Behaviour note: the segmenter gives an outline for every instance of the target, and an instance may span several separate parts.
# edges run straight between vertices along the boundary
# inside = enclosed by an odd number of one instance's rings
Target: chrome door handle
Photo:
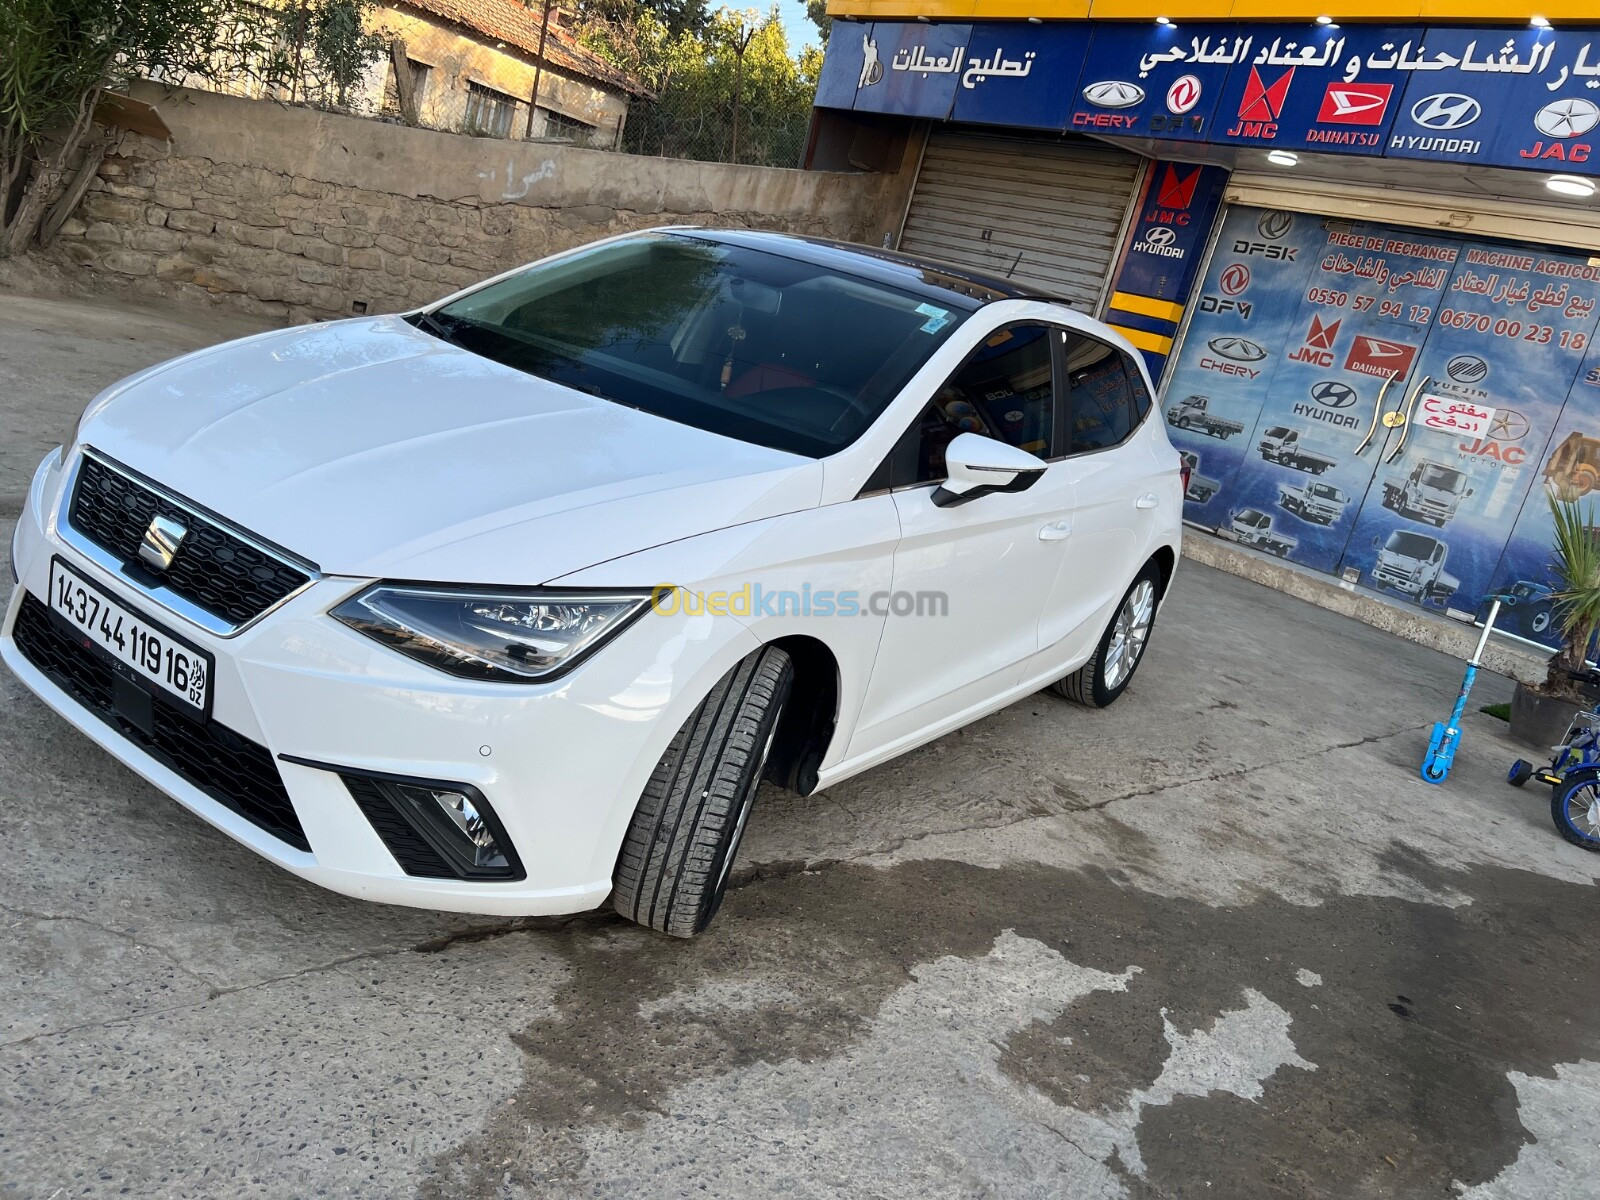
[[[1357,456],[1361,455],[1371,441],[1379,422],[1386,393],[1400,375],[1396,374],[1388,377],[1384,382],[1378,393],[1371,422],[1365,436],[1353,453]]]
[[[1386,464],[1393,464],[1403,451],[1407,440],[1415,407],[1421,393],[1432,381],[1431,377],[1424,377],[1413,390],[1405,408],[1405,417],[1402,427],[1402,435],[1395,449],[1386,460]]]
[[[1056,541],[1065,539],[1069,536],[1071,527],[1069,521],[1063,520],[1043,527],[1039,530],[1038,537],[1040,541]]]
[[[1136,508],[1142,510],[1150,510],[1159,507],[1159,499],[1156,495],[1148,493],[1139,497],[1134,504]]]

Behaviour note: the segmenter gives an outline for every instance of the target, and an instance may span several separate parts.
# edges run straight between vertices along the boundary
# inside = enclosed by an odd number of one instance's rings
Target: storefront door
[[[1471,608],[1487,590],[1596,330],[1600,273],[1583,257],[1469,242],[1370,224],[1236,207],[1229,212],[1163,400],[1174,441],[1195,459],[1187,516],[1252,546],[1418,603]]]

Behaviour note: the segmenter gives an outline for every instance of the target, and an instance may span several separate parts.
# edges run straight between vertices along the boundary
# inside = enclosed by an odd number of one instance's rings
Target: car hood
[[[314,561],[325,573],[435,581],[538,584],[613,557],[719,528],[816,505],[820,498],[822,463],[688,427],[544,381],[451,346],[393,317],[341,322],[271,333],[205,350],[142,373],[105,393],[87,412],[80,440],[248,530]]]

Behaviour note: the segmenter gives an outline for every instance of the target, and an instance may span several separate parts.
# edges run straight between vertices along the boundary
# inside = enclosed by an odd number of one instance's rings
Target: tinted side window
[[[1114,348],[1093,338],[1069,332],[1065,335],[1071,454],[1115,446],[1129,435],[1139,419],[1134,392],[1121,354]]]
[[[1144,382],[1144,377],[1137,364],[1124,358],[1124,365],[1135,403],[1136,413],[1134,424],[1136,425],[1144,419],[1153,407],[1153,400]]]
[[[946,476],[944,449],[960,433],[973,432],[1015,445],[1043,459],[1057,455],[1054,445],[1055,392],[1052,357],[1053,329],[1038,325],[1007,326],[993,333],[941,387],[892,452],[888,464],[888,487],[941,480]],[[884,474],[880,469],[871,482],[880,482]]]

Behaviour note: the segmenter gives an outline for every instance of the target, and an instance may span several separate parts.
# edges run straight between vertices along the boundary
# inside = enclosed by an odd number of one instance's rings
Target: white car
[[[301,877],[357,898],[495,915],[567,913],[613,901],[623,915],[674,935],[699,933],[717,911],[760,778],[809,795],[1051,685],[1068,698],[1103,707],[1128,687],[1177,562],[1184,483],[1137,353],[1100,323],[1011,285],[868,249],[761,233],[663,230],[608,240],[513,271],[420,312],[269,332],[154,366],[105,391],[34,477],[12,548],[16,587],[0,627],[0,655],[29,688],[109,753],[240,842]]]

